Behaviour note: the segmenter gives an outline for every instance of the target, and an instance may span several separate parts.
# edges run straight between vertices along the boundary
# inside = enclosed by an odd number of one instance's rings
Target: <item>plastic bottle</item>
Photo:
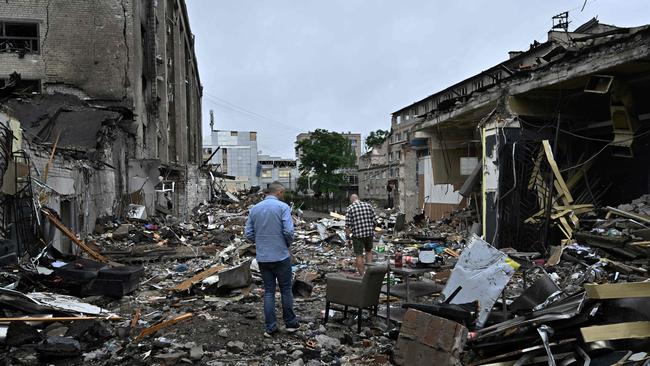
[[[383,236],[381,236],[379,240],[379,242],[377,246],[378,259],[379,261],[383,261],[385,257],[384,252],[385,254],[385,244],[383,238]]]
[[[396,250],[395,253],[394,257],[395,257],[394,261],[394,265],[396,268],[400,268],[403,267],[402,255],[402,251],[400,250]]]

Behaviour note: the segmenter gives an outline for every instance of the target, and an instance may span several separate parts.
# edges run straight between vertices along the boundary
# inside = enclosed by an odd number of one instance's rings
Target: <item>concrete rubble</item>
[[[377,261],[389,260],[393,269],[381,298],[379,316],[364,318],[361,333],[356,332],[354,316],[345,318],[340,311],[330,310],[330,322],[322,326],[327,273],[353,271],[353,254],[345,244],[344,215],[296,212],[297,236],[292,248],[295,304],[303,327],[295,334],[282,333],[274,338],[263,338],[262,283],[254,256],[255,247],[242,236],[247,210],[264,196],[259,192],[238,192],[236,201],[199,204],[188,221],[158,216],[141,219],[106,219],[83,242],[107,260],[99,262],[86,253],[78,257],[63,255],[49,246],[36,258],[23,258],[18,264],[3,267],[0,295],[2,359],[6,364],[195,364],[214,365],[247,364],[269,365],[366,364],[500,364],[577,364],[583,361],[628,360],[626,364],[640,365],[647,361],[650,338],[647,308],[650,294],[648,241],[637,220],[646,220],[650,203],[647,195],[617,208],[608,207],[590,212],[592,227],[584,226],[574,239],[546,254],[494,248],[472,233],[474,212],[464,208],[435,223],[407,224],[402,231],[394,231],[397,213],[379,210],[374,252]],[[406,282],[397,269],[424,268],[421,280]],[[393,322],[386,322],[385,310],[390,302]],[[103,283],[101,272],[107,270],[115,276]],[[411,295],[402,300],[404,286],[412,286]],[[402,268],[393,258],[401,252]]]

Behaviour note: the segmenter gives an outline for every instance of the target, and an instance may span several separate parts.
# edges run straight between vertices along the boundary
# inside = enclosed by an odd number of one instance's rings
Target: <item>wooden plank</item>
[[[610,212],[609,213],[617,214],[616,215],[628,218],[648,224],[650,224],[650,218],[649,218],[632,213],[614,208],[607,205],[606,209]]]
[[[650,321],[639,321],[635,322],[630,322],[614,324],[586,327],[580,329],[585,342],[592,342],[623,339],[640,338],[646,338],[650,337]]]
[[[573,202],[573,199],[564,179],[561,174],[554,158],[553,153],[548,140],[543,140],[542,143],[547,160],[554,174],[556,180],[559,184],[564,194],[568,201]]]
[[[550,249],[550,254],[545,266],[554,266],[558,264],[560,262],[563,251],[566,245],[562,244],[558,246],[551,246]]]
[[[136,342],[145,337],[153,334],[162,329],[191,318],[194,315],[191,313],[186,313],[166,321],[164,321],[153,326],[147,328],[141,331],[140,334],[135,338]]]
[[[218,265],[209,268],[184,281],[177,285],[171,288],[170,291],[180,292],[183,291],[187,291],[195,284],[202,281],[207,278],[228,267],[224,265]]]
[[[564,229],[563,232],[564,232],[567,239],[571,239],[573,236],[573,231],[567,220],[563,217],[560,217],[559,222],[560,220],[561,225]]]
[[[46,183],[48,178],[50,166],[51,166],[54,159],[55,151],[56,153],[58,142],[60,137],[60,133],[59,131],[56,138],[49,158],[44,169],[43,182]]]
[[[130,323],[130,328],[135,328],[141,316],[141,309],[137,308],[139,309],[136,309]]]
[[[647,270],[643,268],[631,266],[624,263],[605,258],[601,258],[601,261],[607,263],[608,266],[612,267],[613,270],[626,273],[631,273],[636,272],[642,275],[647,275]]]
[[[632,282],[628,283],[602,284],[585,284],[584,286],[588,299],[613,299],[637,297],[650,297],[650,282]]]
[[[345,215],[342,215],[335,212],[330,212],[329,215],[333,218],[341,220],[345,220]]]
[[[82,316],[78,317],[16,317],[0,318],[0,323],[11,322],[49,322],[70,321],[93,320],[101,320],[99,319],[108,320],[121,320],[122,318],[118,316],[103,317],[101,316]]]
[[[460,256],[458,253],[453,250],[449,248],[445,248],[444,251],[446,253],[453,257],[457,257],[456,258]]]
[[[55,215],[47,210],[41,210],[54,226],[58,229],[65,235],[70,238],[73,243],[80,247],[88,254],[96,260],[102,262],[108,262],[109,259],[98,253],[88,246],[81,240],[68,228],[59,220],[55,216]]]
[[[559,210],[575,210],[573,211],[580,209],[588,209],[586,208],[593,209],[595,205],[591,204],[576,204],[574,205],[568,205],[564,206],[564,205],[554,207]]]

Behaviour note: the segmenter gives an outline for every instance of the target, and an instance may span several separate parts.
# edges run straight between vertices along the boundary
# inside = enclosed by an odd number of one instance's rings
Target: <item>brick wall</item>
[[[205,173],[198,170],[198,164],[188,164],[186,172],[187,176],[184,195],[184,205],[183,207],[185,212],[180,213],[185,217],[189,216],[191,214],[191,210],[205,200],[209,200],[210,190],[210,178]]]
[[[128,76],[129,49],[132,45],[132,23],[129,19],[130,0],[68,0],[64,1],[44,0],[7,0],[0,8],[0,18],[7,20],[34,21],[39,22],[41,46],[41,54],[27,55],[22,59],[16,54],[0,54],[0,75],[7,75],[16,70],[25,78],[39,78],[46,83],[62,83],[75,85],[94,97],[100,98],[121,99],[127,96],[127,91],[131,81]]]

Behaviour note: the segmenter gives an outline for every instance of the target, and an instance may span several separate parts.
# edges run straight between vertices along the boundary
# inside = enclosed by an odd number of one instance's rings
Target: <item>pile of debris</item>
[[[443,264],[455,263],[440,295],[434,302],[408,302],[402,305],[408,309],[404,317],[395,351],[395,363],[402,364],[532,365],[615,364],[644,365],[650,362],[650,256],[648,236],[650,225],[650,195],[645,195],[628,204],[613,208],[592,209],[569,240],[563,240],[560,246],[552,247],[549,253],[520,252],[510,248],[497,249],[478,237],[468,234],[472,229],[451,217],[428,229],[428,233],[435,232],[441,242],[432,246]],[[393,252],[410,251],[412,247],[393,240]],[[458,241],[449,240],[452,229],[457,229]],[[460,253],[456,260],[451,253]],[[440,266],[435,277],[442,271]]]
[[[228,199],[196,207],[191,218],[184,222],[173,217],[125,218],[105,218],[98,221],[95,233],[81,240],[63,225],[54,211],[43,209],[42,215],[74,243],[79,256],[64,255],[51,246],[44,247],[39,255],[3,269],[1,276],[0,309],[1,361],[10,364],[84,364],[97,365],[123,363],[134,364],[155,364],[198,363],[214,365],[242,362],[249,364],[318,364],[322,361],[347,364],[388,362],[394,340],[385,336],[374,319],[358,335],[337,312],[327,328],[321,325],[324,307],[325,277],[328,273],[354,270],[351,249],[345,245],[344,222],[340,216],[308,222],[296,217],[296,240],[292,248],[296,310],[303,324],[298,334],[283,334],[273,339],[263,338],[263,285],[255,258],[255,247],[242,237],[249,207],[263,199],[261,192],[231,192]]]
[[[3,350],[0,360],[10,364],[209,364],[387,364],[547,364],[610,363],[642,364],[649,359],[650,340],[649,226],[650,194],[625,205],[590,210],[582,214],[579,227],[572,227],[572,237],[545,253],[517,251],[511,248],[497,249],[475,235],[478,231],[474,210],[462,209],[435,223],[405,224],[400,213],[379,210],[374,251],[376,261],[386,261],[390,268],[380,300],[380,316],[364,319],[361,332],[356,332],[356,320],[330,309],[328,324],[323,325],[327,273],[354,272],[354,257],[345,237],[345,216],[334,212],[309,221],[296,210],[296,236],[292,248],[295,306],[303,325],[298,333],[263,338],[263,286],[255,256],[255,246],[244,239],[243,232],[249,208],[263,198],[262,192],[231,192],[214,203],[199,205],[187,222],[169,216],[99,220],[94,234],[81,240],[62,224],[55,212],[43,208],[42,214],[78,247],[78,256],[65,255],[48,245],[38,254],[7,267],[0,273],[0,338]],[[408,280],[416,272],[422,279]]]

